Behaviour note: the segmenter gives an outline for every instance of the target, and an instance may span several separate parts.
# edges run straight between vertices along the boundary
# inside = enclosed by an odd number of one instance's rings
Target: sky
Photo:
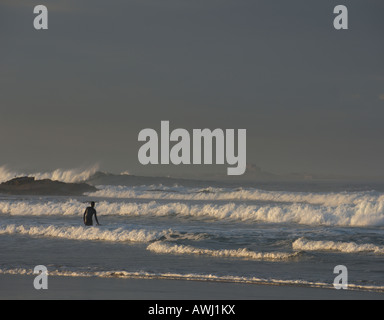
[[[137,140],[139,132],[146,127],[160,131],[160,121],[169,119],[171,129],[184,128],[190,131],[196,128],[247,129],[247,162],[273,173],[307,172],[312,173],[369,176],[384,176],[384,40],[384,2],[380,0],[317,1],[299,0],[112,0],[54,1],[2,0],[0,6],[0,165],[31,171],[92,166],[98,164],[103,171],[153,175],[192,174],[200,176],[216,170],[225,174],[227,166],[192,165],[188,166],[162,165],[142,166],[138,160],[138,151],[142,143]],[[349,30],[334,30],[334,7],[340,3],[348,7]],[[34,5],[47,5],[49,29],[37,31],[33,27]]]

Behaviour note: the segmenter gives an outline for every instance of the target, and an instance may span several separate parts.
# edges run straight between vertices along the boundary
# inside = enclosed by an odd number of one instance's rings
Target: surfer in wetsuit
[[[93,220],[92,218],[94,214],[95,218],[97,225],[99,225],[99,223],[97,218],[96,211],[94,208],[95,204],[96,203],[92,201],[90,207],[87,207],[84,213],[83,218],[84,224],[87,226],[92,226],[93,224]]]

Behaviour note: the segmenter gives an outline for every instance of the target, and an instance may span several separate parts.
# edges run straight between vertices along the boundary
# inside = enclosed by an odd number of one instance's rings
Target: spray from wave
[[[39,180],[45,179],[49,179],[55,181],[59,181],[67,183],[77,183],[82,182],[87,180],[95,174],[99,169],[99,165],[95,165],[88,168],[64,169],[57,169],[51,172],[44,172],[26,173],[15,171],[10,169],[6,166],[0,166],[0,183],[5,182],[14,178],[23,176],[34,177]]]

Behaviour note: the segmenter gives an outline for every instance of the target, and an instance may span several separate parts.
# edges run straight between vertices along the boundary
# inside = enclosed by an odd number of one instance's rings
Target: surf
[[[211,249],[197,248],[192,246],[172,244],[169,244],[162,242],[157,241],[148,245],[147,250],[155,253],[166,254],[185,255],[190,255],[207,256],[221,258],[235,258],[248,260],[261,261],[286,261],[293,258],[299,254],[296,252],[292,253],[282,252],[258,252],[252,251],[246,248],[232,249]]]
[[[384,255],[384,246],[376,245],[368,243],[363,243],[359,244],[354,242],[348,242],[328,240],[314,241],[308,240],[304,238],[299,238],[293,242],[292,246],[294,250],[305,251],[326,251],[348,253],[372,253],[378,255]]]
[[[334,226],[357,227],[384,226],[384,199],[379,198],[375,201],[363,201],[356,204],[342,204],[335,206],[315,205],[304,203],[262,203],[220,202],[169,201],[165,202],[153,200],[136,202],[131,200],[119,201],[100,201],[96,204],[98,216],[156,217],[166,217],[182,219],[192,219],[218,221],[228,221],[248,223],[280,223],[285,224],[289,223],[318,226]],[[0,203],[0,215],[21,216],[77,216],[81,217],[85,208],[85,203],[76,199],[71,199],[58,201],[50,200],[14,200],[2,199]]]
[[[93,271],[75,270],[63,270],[58,269],[54,270],[49,270],[49,276],[68,277],[87,277],[130,279],[144,279],[151,280],[156,279],[175,280],[194,281],[217,282],[223,282],[247,284],[257,284],[283,286],[298,286],[329,289],[334,289],[333,284],[319,281],[310,281],[299,279],[262,278],[255,276],[222,275],[212,274],[161,272],[132,271],[118,270]],[[384,286],[376,285],[363,285],[348,283],[348,289],[351,290],[367,291],[380,292],[384,292]],[[33,275],[33,270],[26,268],[0,268],[0,274],[19,275]]]

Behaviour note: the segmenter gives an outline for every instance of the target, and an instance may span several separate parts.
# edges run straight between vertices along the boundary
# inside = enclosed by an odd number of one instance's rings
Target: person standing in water
[[[87,207],[84,213],[83,218],[84,224],[87,226],[92,226],[93,224],[93,220],[92,218],[94,214],[97,225],[100,225],[97,218],[96,211],[94,208],[95,206],[95,202],[92,201],[90,207]]]

